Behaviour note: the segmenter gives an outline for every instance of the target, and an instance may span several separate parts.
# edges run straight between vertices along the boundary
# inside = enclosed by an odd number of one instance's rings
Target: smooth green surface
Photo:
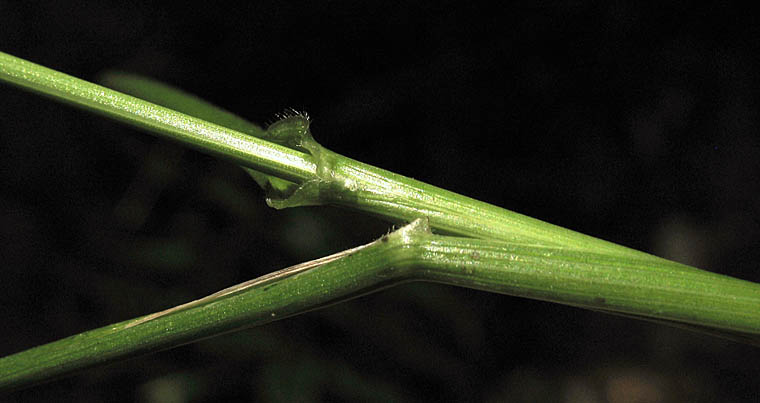
[[[447,237],[433,237],[426,243],[421,243],[421,268],[420,279],[577,306],[596,310],[609,311],[709,327],[733,332],[760,335],[760,284],[700,270],[684,271],[679,264],[562,249],[553,247]]]
[[[79,79],[0,52],[0,80],[19,86],[124,122],[150,132],[199,150],[248,166],[254,166],[261,171],[288,180],[297,182],[314,177],[316,166],[308,154],[285,147],[215,124]]]
[[[268,204],[278,208],[331,203],[379,215],[397,222],[426,218],[358,250],[347,251],[305,266],[308,270],[275,274],[262,281],[174,309],[170,314],[160,313],[101,328],[0,359],[0,387],[12,388],[47,380],[102,363],[163,349],[293,315],[405,281],[426,280],[549,301],[676,324],[755,342],[760,334],[760,285],[699,270],[533,219],[347,158],[322,148],[310,135],[308,118],[298,113],[290,114],[265,130],[176,89],[146,79],[117,73],[103,77],[108,84],[164,105],[159,105],[62,74],[0,52],[0,79],[124,122],[252,169],[254,178],[268,193]],[[440,233],[454,236],[434,235],[427,230],[427,224]]]
[[[317,308],[369,292],[397,278],[378,277],[378,264],[399,263],[405,260],[403,250],[406,239],[395,235],[385,242],[376,242],[370,247],[295,275],[281,278],[274,282],[264,282],[254,287],[164,316],[145,321],[141,317],[90,331],[25,351],[0,359],[0,390],[12,389],[59,377],[75,371],[120,359],[173,347],[231,331],[263,324]]]
[[[741,336],[756,343],[760,334],[760,285],[703,271],[684,272],[677,267],[653,265],[651,261],[629,259],[621,260],[604,255],[562,250],[556,248],[467,238],[432,235],[425,219],[416,221],[365,246],[307,263],[307,269],[293,274],[270,276],[259,281],[234,288],[212,298],[206,298],[175,310],[119,323],[77,335],[0,359],[0,389],[18,388],[96,365],[177,346],[215,335],[263,324],[342,301],[406,281],[432,281],[595,309],[702,326],[728,331],[727,336]]]
[[[273,201],[276,208],[331,203],[376,214],[398,222],[409,221],[419,217],[429,217],[432,228],[453,234],[488,239],[532,241],[581,250],[614,253],[642,258],[660,259],[644,253],[550,224],[362,163],[326,150],[311,139],[308,131],[300,133],[308,138],[300,151],[275,143],[280,137],[292,142],[293,132],[299,132],[303,122],[296,116],[275,135],[267,138],[269,130],[262,136],[269,141],[219,125],[233,125],[231,115],[224,111],[214,112],[211,106],[190,96],[186,112],[216,119],[219,124],[209,122],[70,76],[0,52],[0,79],[114,118],[269,175],[302,185],[302,189],[284,202]],[[124,82],[124,88],[140,89],[156,98],[179,104],[186,95],[167,86],[156,88],[147,79],[137,83],[140,78]],[[256,127],[252,124],[241,124],[237,128]],[[255,129],[246,131],[254,135]]]
[[[163,107],[243,133],[269,141],[273,140],[264,129],[230,112],[215,106],[191,94],[152,79],[128,73],[115,71],[109,71],[99,75],[99,82],[113,89],[159,105]],[[295,186],[293,182],[242,166],[259,185],[273,194],[283,194],[288,192]]]
[[[261,137],[265,132],[261,127],[213,105],[193,95],[161,82],[143,76],[117,71],[108,71],[98,75],[98,81],[107,87],[191,116],[226,127],[233,130],[257,137]]]

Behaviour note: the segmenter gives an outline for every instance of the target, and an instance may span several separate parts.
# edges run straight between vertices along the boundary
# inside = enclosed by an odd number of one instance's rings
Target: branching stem
[[[318,204],[335,204],[412,224],[369,244],[274,273],[167,310],[90,331],[0,359],[0,390],[16,388],[60,377],[82,369],[172,347],[243,328],[255,326],[336,303],[406,281],[430,281],[549,301],[673,324],[754,343],[760,341],[760,285],[696,269],[546,223],[347,158],[323,148],[310,136],[308,119],[301,115],[288,116],[265,130],[178,91],[134,77],[115,81],[145,94],[138,98],[85,81],[0,52],[0,80],[91,110],[246,167],[257,182],[269,192],[268,203],[277,208]],[[163,107],[140,98],[157,100]]]
[[[660,320],[677,324],[706,326],[727,336],[754,342],[760,341],[760,319],[756,310],[760,303],[760,285],[703,271],[688,272],[642,260],[621,261],[604,255],[567,251],[555,248],[431,234],[426,219],[419,219],[406,226],[369,244],[289,268],[221,291],[204,298],[165,311],[93,330],[0,359],[0,390],[17,388],[59,377],[90,367],[146,353],[170,348],[231,331],[259,325],[340,302],[407,281],[431,281]]]

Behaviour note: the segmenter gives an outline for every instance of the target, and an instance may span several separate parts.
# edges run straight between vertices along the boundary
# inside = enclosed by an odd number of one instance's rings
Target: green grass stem
[[[381,216],[395,222],[408,222],[419,217],[428,217],[433,228],[450,234],[508,241],[530,241],[581,250],[615,253],[619,255],[660,260],[654,256],[557,226],[473,199],[342,156],[325,149],[311,139],[307,123],[295,115],[282,120],[287,124],[274,125],[258,137],[257,125],[240,123],[241,119],[170,87],[146,80],[112,77],[109,81],[127,90],[141,91],[159,101],[185,107],[185,112],[217,120],[214,123],[46,68],[13,56],[0,52],[0,80],[94,111],[207,153],[218,156],[265,174],[300,185],[299,189],[272,203],[276,207],[322,204],[335,204]],[[288,148],[276,142],[290,142]],[[272,128],[277,127],[279,133],[272,133]],[[244,133],[228,127],[236,127]]]
[[[175,308],[93,330],[31,349],[0,359],[0,390],[14,389],[57,378],[91,367],[143,354],[162,350],[221,334],[263,324],[330,305],[407,281],[430,281],[665,321],[670,324],[707,327],[721,335],[756,343],[760,340],[760,285],[704,271],[688,272],[642,260],[611,258],[605,255],[496,241],[436,235],[431,233],[426,220],[418,219],[409,225],[366,245],[279,271]]]
[[[164,349],[305,312],[406,281],[430,281],[555,302],[670,324],[753,343],[760,339],[760,285],[696,269],[537,220],[350,159],[325,149],[312,138],[307,117],[293,112],[264,130],[230,113],[183,92],[151,80],[119,73],[104,75],[103,80],[121,92],[82,80],[0,52],[0,80],[98,113],[243,166],[267,192],[269,204],[277,208],[324,204],[340,205],[410,225],[367,245],[283,270],[168,310],[96,329],[0,359],[0,390],[17,388],[60,377],[93,366]]]

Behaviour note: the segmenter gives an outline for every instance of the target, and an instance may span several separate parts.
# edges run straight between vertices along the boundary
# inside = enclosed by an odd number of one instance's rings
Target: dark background
[[[183,88],[255,122],[267,123],[286,108],[305,110],[313,117],[312,133],[323,145],[351,157],[566,227],[720,273],[758,282],[759,182],[758,106],[760,27],[756,14],[718,2],[650,7],[629,2],[529,2],[492,9],[474,1],[421,7],[401,2],[320,2],[311,6],[269,1],[227,8],[188,1],[177,7],[101,2],[0,2],[0,50],[91,81],[108,68],[140,73]],[[552,304],[432,284],[409,284],[320,311],[98,369],[5,397],[13,401],[386,401],[747,402],[760,400],[759,349],[680,330]],[[0,96],[0,356],[97,327],[169,307],[286,266],[368,242],[386,232],[390,224],[353,212],[327,207],[275,211],[266,207],[261,192],[240,168],[162,141],[120,124],[2,85]]]

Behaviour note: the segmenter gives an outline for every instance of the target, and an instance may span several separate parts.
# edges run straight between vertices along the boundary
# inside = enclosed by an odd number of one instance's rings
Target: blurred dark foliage
[[[530,2],[494,8],[477,1],[413,6],[404,2],[314,2],[310,5],[263,1],[229,8],[189,1],[176,6],[115,2],[0,2],[0,50],[91,81],[107,68],[139,73],[173,84],[263,125],[287,107],[309,112],[315,137],[330,149],[379,166],[566,227],[728,275],[760,282],[758,104],[760,32],[759,14],[720,3],[645,5],[632,2]],[[12,401],[438,401],[593,402],[760,401],[760,349],[679,330],[557,305],[430,284],[410,284],[320,311],[98,369],[7,396]],[[387,231],[390,224],[360,214],[328,207],[276,211],[266,208],[262,193],[240,168],[165,142],[125,126],[7,86],[0,86],[0,350],[3,355],[187,301],[273,270],[370,241]]]

